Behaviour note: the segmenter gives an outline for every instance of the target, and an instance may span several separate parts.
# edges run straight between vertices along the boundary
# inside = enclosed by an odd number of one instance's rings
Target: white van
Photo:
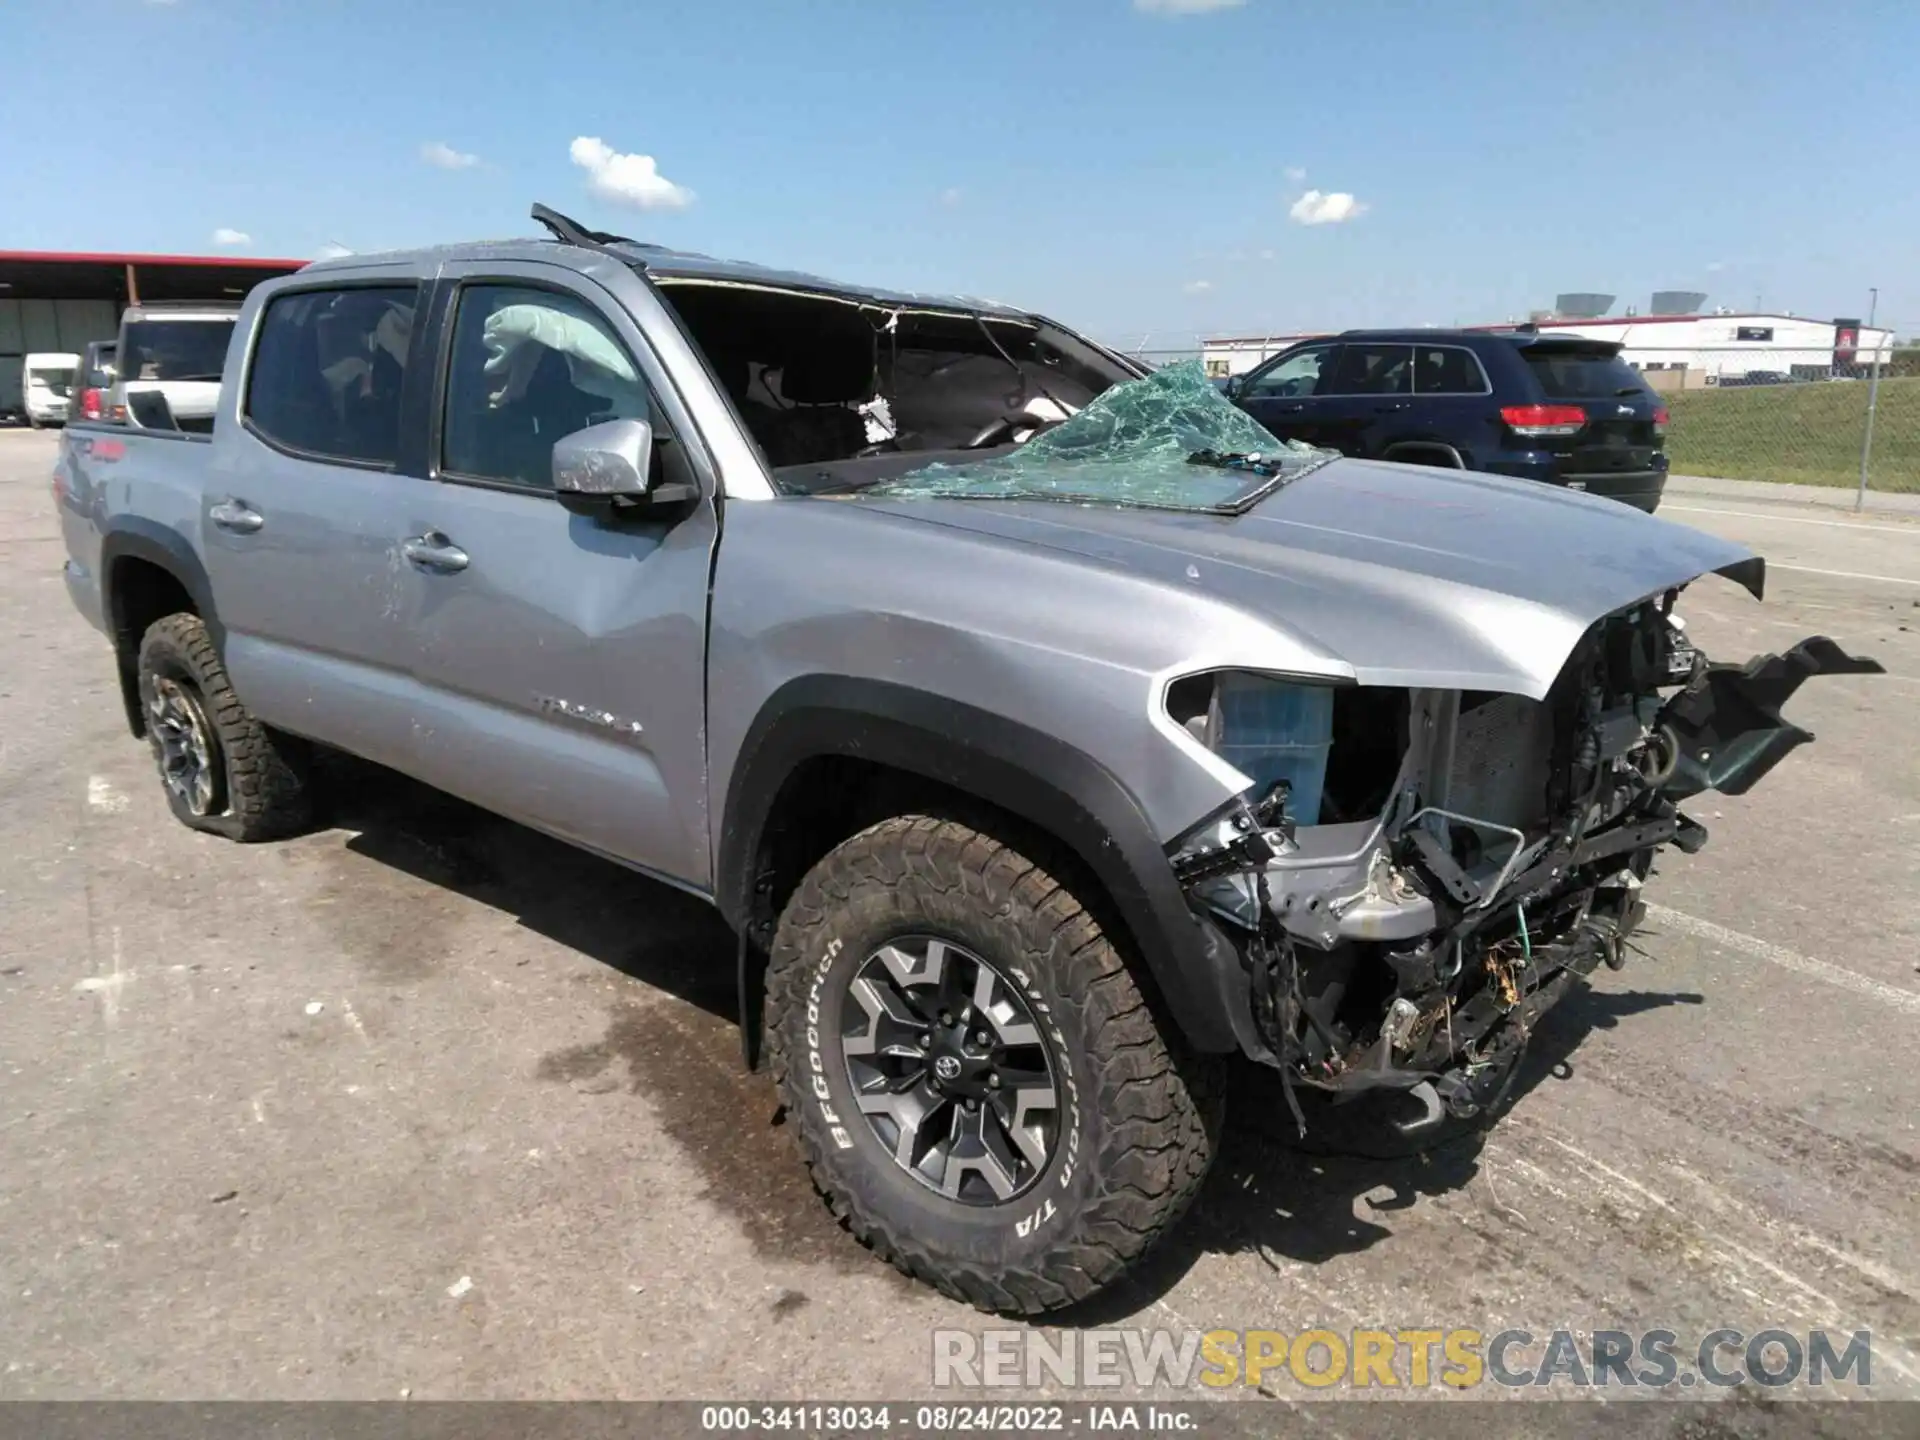
[[[26,354],[22,368],[22,403],[29,425],[35,427],[46,424],[64,424],[68,417],[73,387],[80,362],[79,354],[43,352]]]

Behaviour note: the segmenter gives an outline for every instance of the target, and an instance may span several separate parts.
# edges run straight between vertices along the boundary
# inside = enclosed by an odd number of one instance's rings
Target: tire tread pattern
[[[1207,1173],[1218,1137],[1222,1098],[1214,1064],[1181,1054],[1162,1032],[1128,966],[1075,896],[1031,860],[990,836],[957,822],[919,815],[884,820],[844,842],[804,878],[782,916],[770,958],[766,1028],[771,1069],[793,1117],[801,1094],[782,1017],[806,1009],[810,959],[833,916],[862,884],[881,884],[910,896],[917,887],[964,896],[988,916],[1010,921],[1027,943],[1018,963],[1049,978],[1060,1005],[1080,1007],[1088,1053],[1078,1058],[1092,1078],[1083,1103],[1095,1112],[1097,1141],[1079,1160],[1092,1169],[1090,1200],[1066,1215],[1039,1263],[1028,1271],[996,1273],[944,1259],[889,1215],[876,1213],[838,1179],[834,1156],[805,1123],[794,1124],[814,1184],[845,1229],[895,1267],[950,1296],[992,1312],[1032,1315],[1079,1302],[1114,1282],[1182,1217]]]
[[[304,760],[297,741],[264,725],[247,710],[234,692],[212,636],[201,617],[183,611],[160,618],[149,627],[141,641],[139,661],[141,675],[151,674],[154,659],[167,652],[199,687],[208,719],[215,730],[226,764],[226,813],[208,818],[203,828],[244,843],[281,838],[299,831],[309,822],[309,809]]]

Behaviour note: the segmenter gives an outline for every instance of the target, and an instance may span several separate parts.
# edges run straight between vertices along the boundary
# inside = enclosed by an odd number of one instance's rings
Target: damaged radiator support
[[[1380,1090],[1408,1093],[1420,1112],[1397,1126],[1408,1133],[1498,1107],[1538,1018],[1601,963],[1619,969],[1644,910],[1639,892],[1660,846],[1697,851],[1708,837],[1674,803],[1714,784],[1737,793],[1810,735],[1780,718],[1779,705],[1811,673],[1869,673],[1879,667],[1819,638],[1741,667],[1708,665],[1680,636],[1668,596],[1604,620],[1585,636],[1544,701],[1443,691],[1404,691],[1403,749],[1384,805],[1370,821],[1294,826],[1281,783],[1254,804],[1238,802],[1176,847],[1173,866],[1197,912],[1221,926],[1246,970],[1260,1059],[1279,1068],[1295,1124],[1308,1123],[1295,1087],[1318,1089],[1337,1101]]]

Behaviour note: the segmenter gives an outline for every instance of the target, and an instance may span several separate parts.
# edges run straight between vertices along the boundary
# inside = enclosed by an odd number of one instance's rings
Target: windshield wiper
[[[1277,460],[1253,453],[1222,453],[1208,449],[1188,455],[1187,463],[1218,468],[1244,471],[1259,478],[1259,483],[1220,504],[1203,508],[1212,513],[1231,515],[1244,514],[1256,504],[1303,477],[1342,457],[1338,451],[1322,450],[1299,465],[1288,467]]]
[[[1265,477],[1274,477],[1282,474],[1283,468],[1278,462],[1267,459],[1257,453],[1230,452],[1226,453],[1204,449],[1188,455],[1186,463],[1224,469],[1243,470]]]

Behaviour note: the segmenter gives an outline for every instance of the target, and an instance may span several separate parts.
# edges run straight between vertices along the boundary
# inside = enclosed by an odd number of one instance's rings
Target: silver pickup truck
[[[1121,1275],[1179,1216],[1205,1176],[1230,1088],[1308,1125],[1344,1100],[1413,1138],[1497,1112],[1532,1024],[1597,964],[1621,964],[1656,851],[1706,839],[1677,806],[1706,788],[1743,792],[1807,736],[1779,708],[1807,675],[1878,670],[1821,637],[1736,667],[1697,654],[1674,612],[1684,586],[1718,574],[1761,594],[1763,563],[1738,546],[1606,501],[1486,475],[1340,459],[1271,441],[1188,366],[1151,374],[1043,317],[991,304],[855,287],[623,241],[536,208],[554,238],[325,261],[255,289],[236,323],[211,433],[80,423],[66,431],[55,477],[72,599],[114,645],[129,728],[149,739],[170,808],[189,827],[251,842],[303,826],[313,746],[359,754],[710,900],[735,928],[748,1063],[770,1063],[814,1181],[853,1234],[907,1272],[987,1309],[1033,1314],[1083,1299]],[[1278,1074],[1253,1093],[1241,1056]]]

